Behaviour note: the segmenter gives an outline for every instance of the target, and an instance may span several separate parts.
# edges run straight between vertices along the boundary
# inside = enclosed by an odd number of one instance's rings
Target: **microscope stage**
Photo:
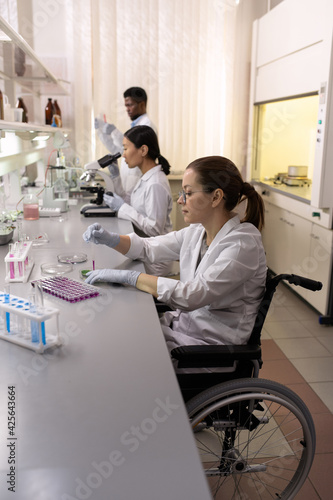
[[[115,217],[117,213],[113,211],[106,205],[87,204],[82,206],[80,213],[84,215],[86,217]]]

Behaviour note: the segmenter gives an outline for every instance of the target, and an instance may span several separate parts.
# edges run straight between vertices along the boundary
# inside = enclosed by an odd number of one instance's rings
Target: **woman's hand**
[[[124,200],[119,196],[117,194],[113,193],[113,195],[109,195],[105,193],[103,197],[104,204],[105,202],[109,207],[110,209],[114,211],[118,211],[123,204],[124,204]]]
[[[87,242],[92,242],[96,244],[103,244],[108,246],[111,248],[115,248],[120,242],[120,236],[116,233],[111,233],[107,231],[98,223],[93,223],[95,224],[90,225],[83,235],[83,239]]]
[[[91,284],[95,283],[97,281],[101,281],[114,283],[127,284],[135,287],[138,278],[141,273],[137,271],[125,270],[121,270],[104,269],[100,270],[90,271],[87,275],[85,282]]]

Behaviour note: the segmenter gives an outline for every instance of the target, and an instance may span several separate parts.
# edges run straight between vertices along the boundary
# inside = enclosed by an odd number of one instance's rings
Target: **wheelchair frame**
[[[177,378],[182,392],[205,472],[214,498],[246,500],[279,498],[285,500],[294,498],[306,480],[311,467],[315,452],[315,429],[310,412],[302,400],[290,389],[276,382],[257,378],[262,364],[261,341],[261,332],[274,294],[279,283],[283,281],[315,291],[323,288],[321,283],[294,274],[281,274],[267,279],[265,292],[261,302],[250,338],[247,345],[199,345],[179,347],[171,351],[171,356],[178,361],[178,368],[217,368],[219,372],[203,373],[178,373]],[[159,313],[162,309],[157,306]]]

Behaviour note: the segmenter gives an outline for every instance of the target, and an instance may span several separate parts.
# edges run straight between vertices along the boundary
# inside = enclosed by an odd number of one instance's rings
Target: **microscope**
[[[115,216],[115,212],[111,210],[108,206],[103,203],[103,198],[104,192],[109,192],[114,189],[112,180],[109,175],[99,169],[104,168],[113,163],[121,156],[121,152],[114,155],[108,154],[98,160],[87,163],[84,167],[85,171],[79,179],[88,183],[92,182],[94,185],[88,186],[81,186],[81,189],[97,194],[96,199],[91,199],[89,204],[84,205],[81,209],[80,213],[86,217],[93,216],[108,216],[110,217]],[[97,183],[94,184],[94,182],[96,174],[100,175],[105,182],[105,188]]]

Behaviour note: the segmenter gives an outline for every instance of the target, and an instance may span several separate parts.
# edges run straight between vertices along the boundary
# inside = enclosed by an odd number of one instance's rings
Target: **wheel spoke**
[[[194,426],[197,420],[205,421],[208,425],[194,434],[202,461],[214,498],[226,500],[267,500],[280,498],[285,500],[294,498],[305,480],[311,466],[315,448],[315,436],[312,418],[303,402],[290,390],[276,383],[259,379],[244,379],[223,384],[203,393],[189,402],[188,410]],[[248,408],[253,408],[251,413]]]

